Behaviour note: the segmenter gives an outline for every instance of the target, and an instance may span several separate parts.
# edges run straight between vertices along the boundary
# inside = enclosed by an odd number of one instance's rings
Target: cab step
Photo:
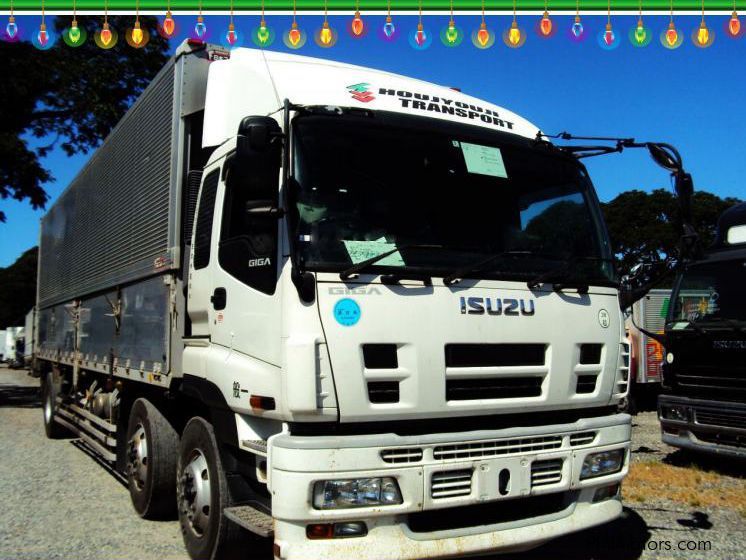
[[[223,511],[224,516],[229,520],[245,529],[262,537],[272,537],[274,532],[273,527],[273,520],[270,515],[261,511],[250,505],[237,506],[225,508]]]

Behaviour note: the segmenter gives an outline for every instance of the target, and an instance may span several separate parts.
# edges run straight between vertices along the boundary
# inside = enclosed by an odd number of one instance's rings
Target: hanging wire
[[[611,25],[611,0],[608,0],[607,5],[607,25]]]
[[[484,27],[485,24],[485,0],[482,0],[481,5],[481,22]]]
[[[292,22],[294,26],[296,23],[296,0],[293,0],[293,17]]]
[[[515,23],[517,22],[516,13],[516,0],[513,0],[513,23]]]
[[[391,0],[387,0],[387,17],[390,18],[391,16]],[[734,1],[734,6],[735,4],[735,0]]]
[[[421,27],[422,25],[422,0],[418,0],[418,10],[419,14],[418,21],[418,27]]]
[[[328,4],[327,0],[324,0],[324,22],[325,24],[328,23]]]
[[[674,13],[673,0],[670,0],[670,23],[673,23]]]

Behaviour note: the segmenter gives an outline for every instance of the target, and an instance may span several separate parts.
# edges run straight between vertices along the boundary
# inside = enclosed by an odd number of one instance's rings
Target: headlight
[[[590,454],[585,458],[581,471],[580,478],[582,480],[619,472],[622,468],[625,452],[624,448],[611,451],[607,451]]]
[[[683,422],[687,422],[689,417],[689,411],[688,407],[680,405],[662,405],[660,408],[661,418],[669,420],[673,420]]]
[[[320,481],[315,483],[313,504],[315,509],[330,509],[364,507],[402,504],[401,492],[395,479],[388,477],[384,478],[374,478]]]

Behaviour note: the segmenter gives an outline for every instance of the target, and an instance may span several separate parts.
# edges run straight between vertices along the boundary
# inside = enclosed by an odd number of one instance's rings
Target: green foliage
[[[35,305],[38,249],[34,247],[21,255],[14,264],[6,268],[0,268],[0,330],[10,326],[23,326],[27,312]]]
[[[611,201],[603,205],[604,216],[612,242],[613,251],[619,260],[620,271],[626,271],[646,256],[661,257],[672,254],[676,249],[681,232],[678,223],[678,203],[674,194],[661,188],[649,193],[637,190],[623,192]],[[708,248],[714,240],[718,216],[726,209],[741,202],[734,198],[721,198],[711,193],[703,191],[695,191],[692,202],[692,211],[693,223],[701,238],[702,247]]]
[[[101,26],[101,18],[80,16],[77,23],[89,33],[86,43],[76,48],[67,47],[61,39],[48,51],[40,51],[27,42],[10,43],[0,42],[0,72],[5,78],[0,84],[0,176],[0,198],[28,199],[34,208],[43,208],[48,198],[42,184],[55,180],[38,160],[57,144],[68,154],[85,153],[98,146],[136,98],[167,61],[168,42],[157,34],[157,18],[150,16],[140,16],[141,27],[150,34],[150,42],[142,50],[128,46],[123,36],[127,27],[133,24],[133,17],[113,16],[108,17],[110,25],[119,32],[119,40],[116,46],[108,50],[97,48],[92,37]],[[25,138],[29,136],[50,141],[48,145],[31,150]],[[70,23],[68,17],[57,17],[54,22],[55,33],[60,34]],[[0,221],[5,221],[5,215],[0,211]]]

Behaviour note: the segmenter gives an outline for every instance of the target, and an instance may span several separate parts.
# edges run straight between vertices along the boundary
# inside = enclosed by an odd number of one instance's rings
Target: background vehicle
[[[186,42],[137,101],[42,221],[34,362],[43,385],[45,427],[50,438],[72,433],[127,475],[135,511],[147,519],[179,515],[187,550],[193,558],[251,557],[248,532],[274,539],[275,558],[351,557],[417,559],[530,548],[552,538],[611,520],[620,514],[619,488],[627,470],[631,418],[615,411],[628,389],[628,365],[618,285],[595,191],[577,152],[550,144],[535,126],[509,111],[444,87],[368,69],[294,56]],[[633,293],[621,292],[623,308],[649,289],[638,284]]]
[[[35,308],[32,308],[26,315],[25,319],[24,334],[23,359],[23,365],[30,367],[32,364],[34,352],[34,346],[36,334],[36,317]]]
[[[654,406],[660,392],[661,374],[662,365],[664,360],[664,348],[659,341],[645,334],[639,327],[646,331],[663,335],[666,317],[668,313],[671,294],[671,289],[654,289],[632,305],[629,316],[625,321],[625,327],[627,331],[630,344],[630,377],[631,383],[628,398],[630,402],[630,410],[634,411],[639,405],[645,406],[650,402]]]
[[[718,234],[715,244],[702,258],[687,265],[676,280],[665,330],[664,394],[660,396],[658,408],[664,442],[681,448],[746,458],[746,300],[743,291],[746,280],[746,203],[735,206],[723,213],[718,224]]]

